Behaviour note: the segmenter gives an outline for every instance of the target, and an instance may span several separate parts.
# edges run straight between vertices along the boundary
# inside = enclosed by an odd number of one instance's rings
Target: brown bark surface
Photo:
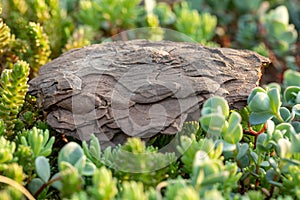
[[[124,142],[127,137],[134,136],[140,137],[145,139],[161,133],[166,134],[175,134],[180,130],[184,121],[189,120],[199,120],[199,110],[204,101],[211,96],[216,95],[225,97],[232,108],[240,108],[245,105],[248,96],[253,88],[258,85],[260,78],[262,65],[270,63],[269,59],[247,50],[237,50],[225,48],[212,48],[193,43],[179,43],[167,41],[153,42],[142,40],[124,41],[115,42],[92,45],[85,48],[72,50],[43,66],[40,70],[38,77],[30,81],[30,93],[38,97],[39,106],[47,112],[47,121],[51,127],[60,132],[85,140],[89,139],[91,133],[95,133],[101,142],[110,145]]]

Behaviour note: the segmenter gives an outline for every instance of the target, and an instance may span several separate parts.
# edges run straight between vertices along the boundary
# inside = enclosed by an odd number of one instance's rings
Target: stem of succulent
[[[59,176],[57,177],[52,179],[42,185],[39,189],[39,190],[33,195],[36,199],[42,191],[47,187],[52,184],[52,183],[61,179],[61,176]]]
[[[269,191],[270,192],[270,196],[267,198],[270,199],[273,195],[275,186],[272,184]],[[277,179],[277,175],[276,173],[273,179],[273,181],[276,181]]]
[[[280,114],[281,113],[277,113],[275,116],[280,122],[281,123],[285,122],[282,118]]]
[[[259,173],[260,171],[259,172],[261,162],[263,161],[263,155],[262,153],[258,153],[258,157],[256,165],[255,173],[257,174],[255,186],[256,188],[259,187],[260,183]]]
[[[250,135],[254,136],[254,149],[256,149],[256,142],[258,135],[259,135],[264,132],[266,131],[267,127],[267,123],[264,124],[263,128],[259,131],[258,132],[252,129],[251,124],[250,126],[250,122],[248,122],[248,130],[244,130],[244,133]]]

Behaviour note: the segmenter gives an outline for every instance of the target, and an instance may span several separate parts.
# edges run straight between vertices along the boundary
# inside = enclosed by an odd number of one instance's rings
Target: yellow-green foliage
[[[6,177],[11,179],[20,184],[21,184],[25,177],[25,175],[21,166],[16,163],[14,157],[13,153],[14,154],[16,150],[16,144],[13,142],[9,141],[2,136],[0,136],[0,174]],[[1,185],[1,187],[0,194],[1,199],[21,199],[21,194],[18,190],[11,186],[6,185],[8,186]],[[0,182],[2,182],[2,178],[0,178]],[[2,126],[1,124],[0,127]]]
[[[31,51],[28,51],[29,56],[28,61],[30,65],[32,70],[31,72],[33,76],[36,76],[40,67],[41,66],[45,64],[49,61],[49,57],[51,53],[48,37],[43,31],[43,28],[38,23],[30,22],[29,25],[29,35],[31,42]]]
[[[72,37],[69,38],[67,43],[63,51],[65,52],[72,49],[76,48],[80,48],[84,46],[89,45],[91,40],[92,40],[93,36],[93,31],[91,27],[89,26],[80,26],[73,32]]]
[[[2,55],[4,51],[4,50],[8,45],[10,41],[10,38],[11,36],[9,27],[5,24],[1,18],[0,19],[0,55]]]
[[[3,17],[5,21],[17,38],[27,41],[31,39],[28,32],[28,28],[33,29],[29,22],[34,22],[43,28],[43,32],[48,36],[49,40],[48,42],[51,48],[51,58],[56,57],[60,55],[62,49],[67,41],[67,38],[70,36],[74,29],[74,24],[72,23],[65,10],[60,7],[60,0],[7,0],[3,5]],[[30,46],[31,50],[35,48],[34,44]],[[20,58],[27,61],[25,57]]]
[[[175,13],[177,18],[175,23],[175,27],[178,31],[183,33],[189,36],[194,40],[201,43],[207,44],[207,42],[211,40],[215,33],[215,29],[217,25],[217,17],[208,13],[203,13],[201,14],[195,10],[191,9],[187,3],[185,2],[184,2],[179,5],[176,5],[174,9],[175,9]]]
[[[20,23],[24,25],[23,31],[23,39],[15,38],[15,34],[11,34],[11,30],[2,20],[0,17],[0,57],[1,61],[0,68],[0,72],[7,68],[12,68],[12,65],[19,60],[24,60],[30,64],[31,69],[31,77],[36,76],[40,67],[45,64],[49,61],[49,57],[51,53],[49,41],[48,36],[44,33],[43,28],[39,23],[29,22],[25,27],[25,21],[16,21],[16,23]],[[23,7],[17,3],[19,10]],[[26,5],[24,9],[26,10]]]
[[[13,65],[13,69],[4,69],[1,75],[0,86],[0,117],[4,122],[6,126],[6,135],[11,135],[14,127],[14,123],[16,119],[19,112],[23,105],[26,93],[28,91],[28,87],[27,83],[29,74],[29,66],[26,62],[22,61],[18,61],[17,63]]]
[[[77,15],[79,22],[91,26],[94,30],[98,30],[100,28],[112,35],[116,34],[122,30],[135,27],[137,22],[138,16],[141,12],[141,8],[138,6],[141,0],[103,0],[99,1],[95,0],[80,0],[79,7],[80,5],[79,11]]]
[[[0,68],[0,73],[5,68],[6,64],[3,60],[4,55],[7,51],[9,45],[11,41],[11,37],[10,28],[4,23],[2,18],[0,18],[0,61],[1,59]]]

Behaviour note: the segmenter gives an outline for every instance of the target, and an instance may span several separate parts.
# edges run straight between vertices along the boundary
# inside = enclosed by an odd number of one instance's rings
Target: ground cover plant
[[[1,0],[0,5],[1,10],[0,27],[0,174],[0,199],[93,199],[260,199],[300,199],[300,60],[299,53],[300,6],[293,0],[284,1],[276,0],[267,1],[259,0],[248,1],[230,0],[221,1],[205,0],[172,1],[104,0]],[[240,110],[231,110],[224,98],[215,96],[206,101],[201,111],[201,117],[198,122],[185,123],[181,132],[174,138],[160,136],[154,139],[147,145],[138,138],[131,138],[123,145],[102,150],[97,139],[93,136],[89,143],[66,138],[52,130],[45,122],[44,113],[37,108],[35,97],[28,95],[28,80],[36,76],[40,67],[68,50],[94,43],[99,43],[122,31],[141,27],[158,27],[174,29],[187,35],[195,41],[206,45],[250,49],[269,57],[273,64],[266,69],[261,85],[253,90],[248,97],[247,106]],[[178,159],[173,153],[162,153],[158,150],[171,139],[178,141],[175,149],[182,154]],[[137,156],[125,163],[117,163],[125,157],[127,152],[136,155],[145,154],[149,156]],[[118,169],[118,166],[139,168],[140,172],[134,173]],[[165,166],[157,170],[152,170],[161,163]],[[164,33],[157,31],[157,38]]]

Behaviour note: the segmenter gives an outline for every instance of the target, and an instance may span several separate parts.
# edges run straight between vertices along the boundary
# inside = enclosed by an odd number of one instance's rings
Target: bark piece
[[[47,112],[47,121],[51,127],[59,132],[71,135],[82,140],[88,140],[91,133],[95,133],[103,145],[112,145],[124,142],[127,137],[135,136],[146,139],[158,134],[176,134],[181,128],[184,120],[198,120],[200,108],[204,101],[211,96],[218,95],[225,97],[232,108],[240,108],[246,104],[247,97],[253,88],[258,85],[261,75],[261,66],[270,63],[269,59],[247,50],[237,50],[226,48],[212,48],[193,43],[179,43],[168,41],[153,42],[145,40],[135,40],[125,42],[121,41],[92,45],[85,48],[72,50],[45,65],[40,69],[39,76],[30,81],[30,93],[38,97],[39,106]]]

